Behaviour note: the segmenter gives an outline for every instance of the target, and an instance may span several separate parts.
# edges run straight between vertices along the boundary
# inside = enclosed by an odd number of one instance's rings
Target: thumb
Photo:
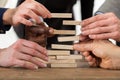
[[[73,49],[79,51],[92,51],[93,47],[92,49],[92,45],[91,42],[80,42],[82,43],[78,43],[73,45]]]

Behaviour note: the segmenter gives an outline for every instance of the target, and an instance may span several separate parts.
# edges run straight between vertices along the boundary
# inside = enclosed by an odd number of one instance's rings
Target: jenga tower
[[[87,64],[86,63],[84,60],[83,56],[80,54],[71,54],[70,51],[73,50],[73,44],[69,45],[63,44],[52,44],[51,46],[52,50],[48,50],[48,54],[49,60],[48,62],[41,60],[43,59],[37,58],[38,59],[42,62],[48,64],[47,66],[52,68],[56,67],[54,68],[63,68],[68,67],[66,68],[70,67],[68,68],[72,67],[71,68],[81,67]],[[47,41],[47,37],[51,35],[60,35],[64,35],[64,37],[58,37],[58,42],[66,42],[70,41],[74,42],[75,41],[79,41],[80,39],[79,34],[78,36],[74,35],[76,34],[76,31],[74,30],[59,30],[53,29],[53,33],[51,34],[49,33],[49,29],[52,29],[48,27],[46,27],[46,25],[44,23],[38,24],[35,23],[35,25],[31,27],[27,27],[26,25],[25,30],[25,39],[32,41],[33,41],[44,47],[46,47]],[[52,14],[52,18],[71,18],[72,16],[72,15],[68,13],[69,14],[53,13]],[[80,25],[80,21],[76,21],[64,20],[63,23],[63,25]]]

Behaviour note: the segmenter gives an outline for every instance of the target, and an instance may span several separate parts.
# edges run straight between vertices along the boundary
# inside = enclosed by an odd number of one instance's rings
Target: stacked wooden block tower
[[[61,44],[52,44],[51,46],[52,50],[48,50],[49,61],[47,62],[46,62],[42,60],[40,60],[44,63],[47,63],[48,65],[48,67],[55,68],[60,67],[58,68],[63,68],[68,67],[66,68],[73,67],[81,67],[81,61],[83,61],[83,56],[79,54],[70,54],[70,50],[73,50],[73,44],[69,45]],[[74,35],[76,34],[76,31],[74,30],[54,30],[54,34],[56,35],[56,34],[60,35],[64,35],[64,37],[58,37],[58,42],[63,42],[74,41],[72,42],[76,41],[79,41],[79,36]],[[70,13],[52,13],[52,18],[72,18],[72,14]],[[63,25],[80,25],[80,21],[79,21],[63,20]],[[29,37],[31,36],[35,37],[35,35],[29,33],[30,31],[30,29],[26,27],[26,30],[25,30],[27,34],[26,33],[26,38],[29,40],[31,40],[38,43],[40,42],[36,41],[34,40],[36,39]],[[41,39],[41,37],[38,38]],[[39,32],[41,31],[36,31]]]
[[[60,68],[64,67],[62,68],[69,67],[79,67],[80,62],[82,59],[83,58],[82,55],[78,54],[70,54],[70,50],[73,50],[73,44],[69,45],[61,44],[52,44],[51,47],[53,50],[48,50],[49,60],[49,66],[52,67],[56,67],[54,68],[58,67]],[[79,41],[79,36],[75,36],[76,32],[75,30],[54,30],[54,34],[64,35],[64,37],[58,37],[58,42],[64,42],[73,41],[77,41],[75,40]],[[56,16],[58,18],[72,18],[72,14],[69,13],[67,14],[64,13],[64,14],[59,13],[61,14],[52,14],[52,18],[54,15],[54,17]],[[80,23],[80,21],[73,21],[67,20],[63,20],[63,25],[79,25]]]

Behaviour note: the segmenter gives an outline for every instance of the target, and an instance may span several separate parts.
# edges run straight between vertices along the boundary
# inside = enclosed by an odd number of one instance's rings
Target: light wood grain
[[[68,67],[66,68],[70,67],[68,68],[73,68],[77,67],[77,64],[75,63],[71,64],[51,64],[51,67],[55,68],[53,67],[58,68],[63,68]]]
[[[57,58],[55,57],[57,56],[48,56],[51,61],[52,58],[52,60]]]
[[[68,20],[64,20],[63,23],[63,25],[80,25],[80,21],[76,21]]]
[[[54,30],[53,34],[66,35],[75,35],[76,31],[74,30]]]
[[[80,37],[79,39],[79,36],[65,36],[63,37],[58,37],[58,41],[61,42],[74,41],[79,41]]]
[[[76,60],[74,59],[69,59],[67,60],[49,60],[49,63],[55,63],[59,64],[64,63],[76,63]]]
[[[72,13],[51,13],[53,19],[54,18],[72,18]]]
[[[57,55],[55,56],[60,55],[66,56],[65,55],[67,56],[70,55],[70,51],[57,50],[48,50],[48,54],[49,56],[53,55]]]
[[[109,70],[98,68],[88,68],[84,67],[86,68],[61,68],[63,69],[59,68],[41,68],[37,70],[29,70],[18,68],[20,69],[12,68],[0,68],[0,80],[120,80],[120,71],[118,70]]]
[[[58,49],[69,50],[73,50],[73,45],[68,45],[56,44],[52,44],[52,49]]]
[[[82,55],[71,55],[69,56],[56,56],[57,59],[77,59],[75,60],[79,59],[82,59],[83,58]]]

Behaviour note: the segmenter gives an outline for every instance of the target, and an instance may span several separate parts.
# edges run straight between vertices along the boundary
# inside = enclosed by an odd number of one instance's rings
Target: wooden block
[[[43,63],[48,64],[50,62],[48,62],[36,57],[33,57]]]
[[[77,67],[77,64],[75,63],[73,64],[51,64],[51,67],[58,68],[67,68],[65,67],[73,68]]]
[[[80,25],[80,21],[67,20],[64,20],[63,23],[63,25]]]
[[[55,60],[56,58],[56,56],[49,56],[47,57],[51,60]]]
[[[56,44],[52,44],[52,49],[58,49],[69,50],[73,50],[73,45],[68,45]]]
[[[87,61],[85,62],[86,61],[83,62],[82,60],[81,62],[77,62],[77,67],[79,68],[83,68],[88,67],[89,69],[90,66]]]
[[[64,37],[58,37],[58,41],[61,42],[74,41],[79,41],[80,37],[79,39],[79,36],[66,36]]]
[[[72,13],[51,13],[53,19],[54,18],[72,18]]]
[[[76,60],[74,59],[69,59],[67,60],[49,60],[49,63],[54,63],[59,64],[63,63],[61,64],[66,63],[76,63]]]
[[[54,33],[53,34],[66,35],[75,35],[76,33],[76,31],[74,30],[54,30]]]
[[[75,60],[79,59],[82,59],[82,55],[72,55],[68,56],[56,56],[57,59],[77,59]]]
[[[66,54],[66,56],[69,55],[70,55],[70,51],[66,51],[58,50],[48,50],[48,54],[49,56],[54,55],[58,56],[59,55],[65,56]]]

